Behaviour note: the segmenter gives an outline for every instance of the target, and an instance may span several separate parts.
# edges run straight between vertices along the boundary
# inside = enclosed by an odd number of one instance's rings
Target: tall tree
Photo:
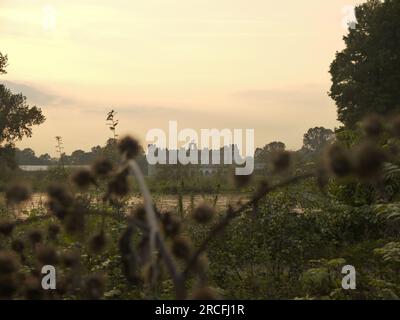
[[[368,113],[389,114],[400,111],[400,1],[396,0],[369,0],[355,8],[356,24],[349,31],[348,35],[344,37],[346,48],[342,51],[336,53],[336,57],[330,67],[330,72],[332,79],[332,86],[329,94],[336,103],[338,112],[338,119],[349,128],[354,128],[359,121]]]
[[[21,94],[23,93],[14,94],[8,89],[4,85],[0,85],[0,146],[4,143],[12,143],[17,140],[21,140],[25,136],[30,137],[32,134],[32,126],[41,124],[46,120],[42,113],[41,109],[35,106],[31,107],[26,103],[26,97]]]
[[[35,106],[31,107],[26,103],[26,97],[22,93],[14,94],[8,89],[4,85],[0,85],[0,147],[4,144],[11,144],[16,140],[20,140],[25,136],[31,137],[32,133],[32,126],[41,124],[46,120],[42,113],[41,109]],[[3,56],[0,52],[0,73],[5,73],[4,69],[7,63],[7,56]]]
[[[0,74],[5,74],[7,73],[5,68],[7,67],[8,58],[7,55],[3,55],[0,51]]]
[[[334,133],[331,129],[327,129],[323,127],[316,127],[314,128],[310,128],[307,133],[304,134],[303,141],[303,150],[315,152],[320,150],[329,143],[333,141],[334,137]]]

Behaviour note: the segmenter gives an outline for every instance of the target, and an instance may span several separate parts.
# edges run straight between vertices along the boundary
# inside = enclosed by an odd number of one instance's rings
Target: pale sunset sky
[[[90,150],[92,146],[103,145],[111,133],[105,124],[106,113],[112,108],[117,111],[120,122],[118,134],[131,134],[143,141],[147,130],[158,127],[166,130],[169,120],[178,120],[178,128],[219,128],[255,128],[255,145],[260,146],[275,140],[283,141],[291,150],[301,147],[303,134],[311,127],[320,126],[331,128],[337,126],[335,105],[327,94],[330,87],[329,67],[337,50],[341,50],[344,45],[342,38],[346,33],[345,21],[349,15],[348,7],[363,2],[352,0],[286,0],[56,0],[0,0],[0,51],[9,56],[8,74],[0,77],[0,82],[16,92],[23,92],[28,98],[29,103],[41,107],[47,119],[43,125],[34,128],[33,137],[17,144],[19,148],[30,147],[38,154],[46,153],[55,154],[55,136],[62,136],[67,154],[76,149]]]

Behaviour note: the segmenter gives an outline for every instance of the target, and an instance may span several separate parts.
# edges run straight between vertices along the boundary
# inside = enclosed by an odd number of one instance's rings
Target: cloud
[[[36,104],[40,106],[51,106],[64,104],[68,104],[72,103],[72,99],[50,92],[48,92],[38,88],[34,85],[21,83],[10,81],[2,81],[2,83],[14,93],[21,93],[27,97],[29,103]]]

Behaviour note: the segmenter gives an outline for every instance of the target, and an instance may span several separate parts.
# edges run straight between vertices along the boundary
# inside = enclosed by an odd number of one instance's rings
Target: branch
[[[244,211],[259,201],[269,193],[276,190],[296,183],[314,176],[314,173],[305,173],[305,174],[298,176],[291,177],[264,190],[255,196],[254,195],[253,199],[242,205],[236,209],[229,208],[224,218],[221,219],[212,229],[208,235],[203,241],[191,258],[188,263],[186,268],[182,274],[184,280],[187,278],[192,268],[193,268],[199,257],[207,248],[212,239],[224,230],[229,224],[231,220],[238,216]]]

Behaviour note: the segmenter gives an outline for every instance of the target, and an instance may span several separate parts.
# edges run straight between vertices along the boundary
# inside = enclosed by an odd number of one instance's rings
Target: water
[[[54,165],[20,165],[19,168],[24,171],[46,171],[52,168],[58,167]],[[90,166],[80,165],[66,165],[65,168],[86,168]]]

